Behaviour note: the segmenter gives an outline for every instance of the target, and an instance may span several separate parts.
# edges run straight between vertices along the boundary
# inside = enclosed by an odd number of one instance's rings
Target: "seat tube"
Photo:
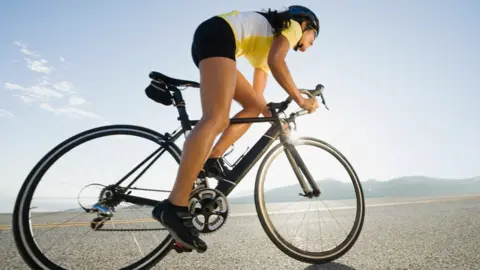
[[[176,108],[177,108],[179,115],[178,120],[180,120],[182,128],[184,132],[185,137],[189,137],[188,136],[192,129],[192,125],[189,118],[188,114],[186,110],[186,104],[181,94],[180,90],[176,89],[173,94],[174,102]]]

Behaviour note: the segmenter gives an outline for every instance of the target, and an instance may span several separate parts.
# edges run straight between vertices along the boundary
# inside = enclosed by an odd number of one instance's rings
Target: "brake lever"
[[[326,104],[325,99],[322,92],[323,88],[324,88],[323,85],[319,84],[314,91],[304,89],[300,90],[300,92],[309,96],[310,97],[315,97],[314,95],[318,94],[321,98],[322,99],[322,103],[325,107],[328,111],[329,110],[328,106]],[[301,114],[299,115],[304,115],[302,114]],[[299,116],[298,114],[297,116]]]
[[[330,110],[326,104],[326,102],[322,92],[324,88],[324,86],[320,84],[318,84],[315,89],[316,90],[299,89],[299,91],[303,94],[305,94],[310,97],[315,97],[315,95],[319,95],[322,99],[322,103],[327,110]],[[292,101],[292,98],[289,96],[284,102],[282,107],[280,108],[279,112],[284,112],[284,111]],[[308,112],[307,110],[303,110],[298,112],[294,113],[295,116],[301,116],[309,113]]]
[[[325,100],[322,93],[320,93],[320,96],[322,100],[322,102],[326,109],[329,110],[329,109],[326,104]]]

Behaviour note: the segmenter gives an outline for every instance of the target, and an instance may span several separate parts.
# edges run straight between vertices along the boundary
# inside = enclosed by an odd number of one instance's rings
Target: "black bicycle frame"
[[[276,110],[288,106],[285,102],[268,104],[273,117],[237,118],[230,118],[230,124],[256,123],[265,122],[274,123],[244,156],[243,156],[238,163],[226,176],[224,181],[220,180],[215,189],[219,190],[226,196],[228,196],[263,155],[276,139],[279,137],[286,147],[285,151],[306,196],[316,195],[320,194],[319,188],[308,171],[293,145],[285,141],[284,133],[282,128],[282,124]],[[176,148],[175,141],[185,133],[191,131],[193,126],[197,124],[198,120],[191,121],[186,111],[185,103],[179,89],[173,95],[175,107],[177,108],[179,115],[179,119],[182,126],[181,130],[170,135],[167,133],[165,138],[161,143],[161,147],[151,154],[131,171],[123,178],[114,185],[117,187],[136,170],[143,165],[154,156],[157,155],[147,166],[126,188],[130,188],[139,178],[161,155],[169,146]],[[134,196],[128,195],[122,192],[114,195],[116,199],[139,205],[155,206],[160,201]],[[302,170],[313,189],[312,193],[307,186],[300,170]]]

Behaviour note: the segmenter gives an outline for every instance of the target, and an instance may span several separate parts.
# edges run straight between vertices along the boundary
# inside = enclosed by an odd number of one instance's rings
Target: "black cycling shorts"
[[[198,67],[201,60],[211,57],[224,57],[229,58],[235,61],[235,54],[236,46],[234,34],[230,26],[223,18],[217,17],[213,17],[201,23],[197,28],[194,34],[191,50],[193,60],[196,66]]]

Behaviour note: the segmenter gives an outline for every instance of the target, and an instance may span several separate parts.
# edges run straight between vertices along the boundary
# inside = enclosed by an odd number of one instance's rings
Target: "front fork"
[[[291,166],[305,194],[299,194],[299,195],[311,198],[313,197],[318,197],[321,193],[317,184],[314,180],[303,160],[299,154],[292,141],[291,138],[282,128],[280,139],[284,147],[284,151]],[[305,177],[313,190],[311,191],[307,185]]]

